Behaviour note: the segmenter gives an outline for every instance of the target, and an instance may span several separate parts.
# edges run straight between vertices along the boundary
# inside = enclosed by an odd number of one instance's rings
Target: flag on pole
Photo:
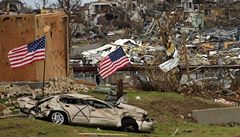
[[[129,64],[129,59],[127,58],[125,53],[121,47],[112,52],[101,61],[99,65],[99,73],[101,76],[101,77],[105,78],[116,72],[118,70],[124,67],[128,64]]]
[[[15,68],[23,66],[31,63],[35,61],[44,60],[45,58],[45,46],[46,40],[45,36],[42,37],[30,43],[17,48],[15,48],[9,51],[8,56],[11,68]]]

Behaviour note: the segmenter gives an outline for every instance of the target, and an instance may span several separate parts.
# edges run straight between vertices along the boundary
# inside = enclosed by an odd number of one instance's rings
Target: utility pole
[[[188,57],[187,54],[188,56],[187,52],[186,41],[186,34],[184,33],[182,33],[182,43],[184,56],[185,64],[186,72],[188,80],[189,81],[190,80],[189,65],[188,61]]]
[[[67,46],[66,51],[67,49],[66,53],[67,51],[67,63],[69,60],[70,49],[71,39],[71,34],[70,19],[71,14],[70,7],[70,0],[67,0],[65,13],[67,14]],[[69,71],[67,69],[67,75],[69,75]],[[69,67],[70,66],[66,67],[69,68]]]
[[[8,0],[6,2],[6,10],[8,15],[9,15],[10,7],[10,1]]]

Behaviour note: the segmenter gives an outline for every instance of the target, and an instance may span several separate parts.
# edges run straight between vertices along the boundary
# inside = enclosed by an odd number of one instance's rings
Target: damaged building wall
[[[53,13],[51,14],[29,15],[3,16],[0,16],[0,68],[1,68],[0,75],[0,81],[42,81],[43,79],[44,61],[40,61],[15,69],[11,69],[7,56],[8,52],[12,49],[23,45],[33,41],[43,35],[43,28],[50,25],[50,29],[46,36],[47,41],[46,50],[46,80],[51,78],[60,77],[66,77],[68,73],[67,57],[68,52],[67,43],[67,20],[65,16],[61,13]]]
[[[36,65],[34,64],[20,68],[21,69],[11,69],[9,63],[7,56],[9,51],[12,49],[25,44],[35,39],[34,32],[35,34],[34,27],[34,15],[22,15],[18,16],[0,16],[0,66],[1,70],[0,71],[0,81],[10,81],[31,80],[35,80],[36,78],[36,74],[35,76],[36,70]]]

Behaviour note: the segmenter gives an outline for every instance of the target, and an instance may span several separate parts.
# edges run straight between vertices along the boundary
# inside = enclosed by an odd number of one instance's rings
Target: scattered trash
[[[214,99],[215,102],[220,103],[227,105],[232,105],[233,106],[237,105],[236,102],[227,101],[227,100],[223,98],[218,98],[220,99]]]
[[[178,133],[179,129],[178,127],[171,136],[174,136]]]
[[[136,99],[139,100],[142,98],[138,96],[137,97],[136,95]]]
[[[97,130],[100,131],[102,130],[98,127]]]
[[[181,119],[185,119],[185,117],[184,116],[180,114]]]
[[[78,133],[79,135],[88,136],[129,136],[126,134],[117,134],[103,133]]]
[[[48,133],[46,131],[42,131],[37,133],[40,135],[46,135]]]
[[[181,132],[184,132],[189,133],[193,132],[193,131],[189,129],[186,129]]]
[[[178,58],[174,59],[171,59],[159,65],[160,68],[166,73],[174,68],[178,66],[179,60]]]

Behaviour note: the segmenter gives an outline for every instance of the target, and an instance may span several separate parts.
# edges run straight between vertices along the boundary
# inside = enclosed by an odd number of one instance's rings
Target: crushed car
[[[121,128],[125,131],[137,132],[138,131],[149,132],[153,130],[154,121],[147,118],[148,113],[144,110],[134,106],[125,103],[124,104],[121,97],[114,106],[109,103],[93,97],[89,95],[77,94],[63,94],[59,95],[51,96],[45,98],[38,101],[30,97],[20,97],[17,101],[22,112],[28,114],[38,117],[46,117],[50,119],[53,123],[60,124],[75,123],[84,125],[88,125],[112,127],[116,127]]]

